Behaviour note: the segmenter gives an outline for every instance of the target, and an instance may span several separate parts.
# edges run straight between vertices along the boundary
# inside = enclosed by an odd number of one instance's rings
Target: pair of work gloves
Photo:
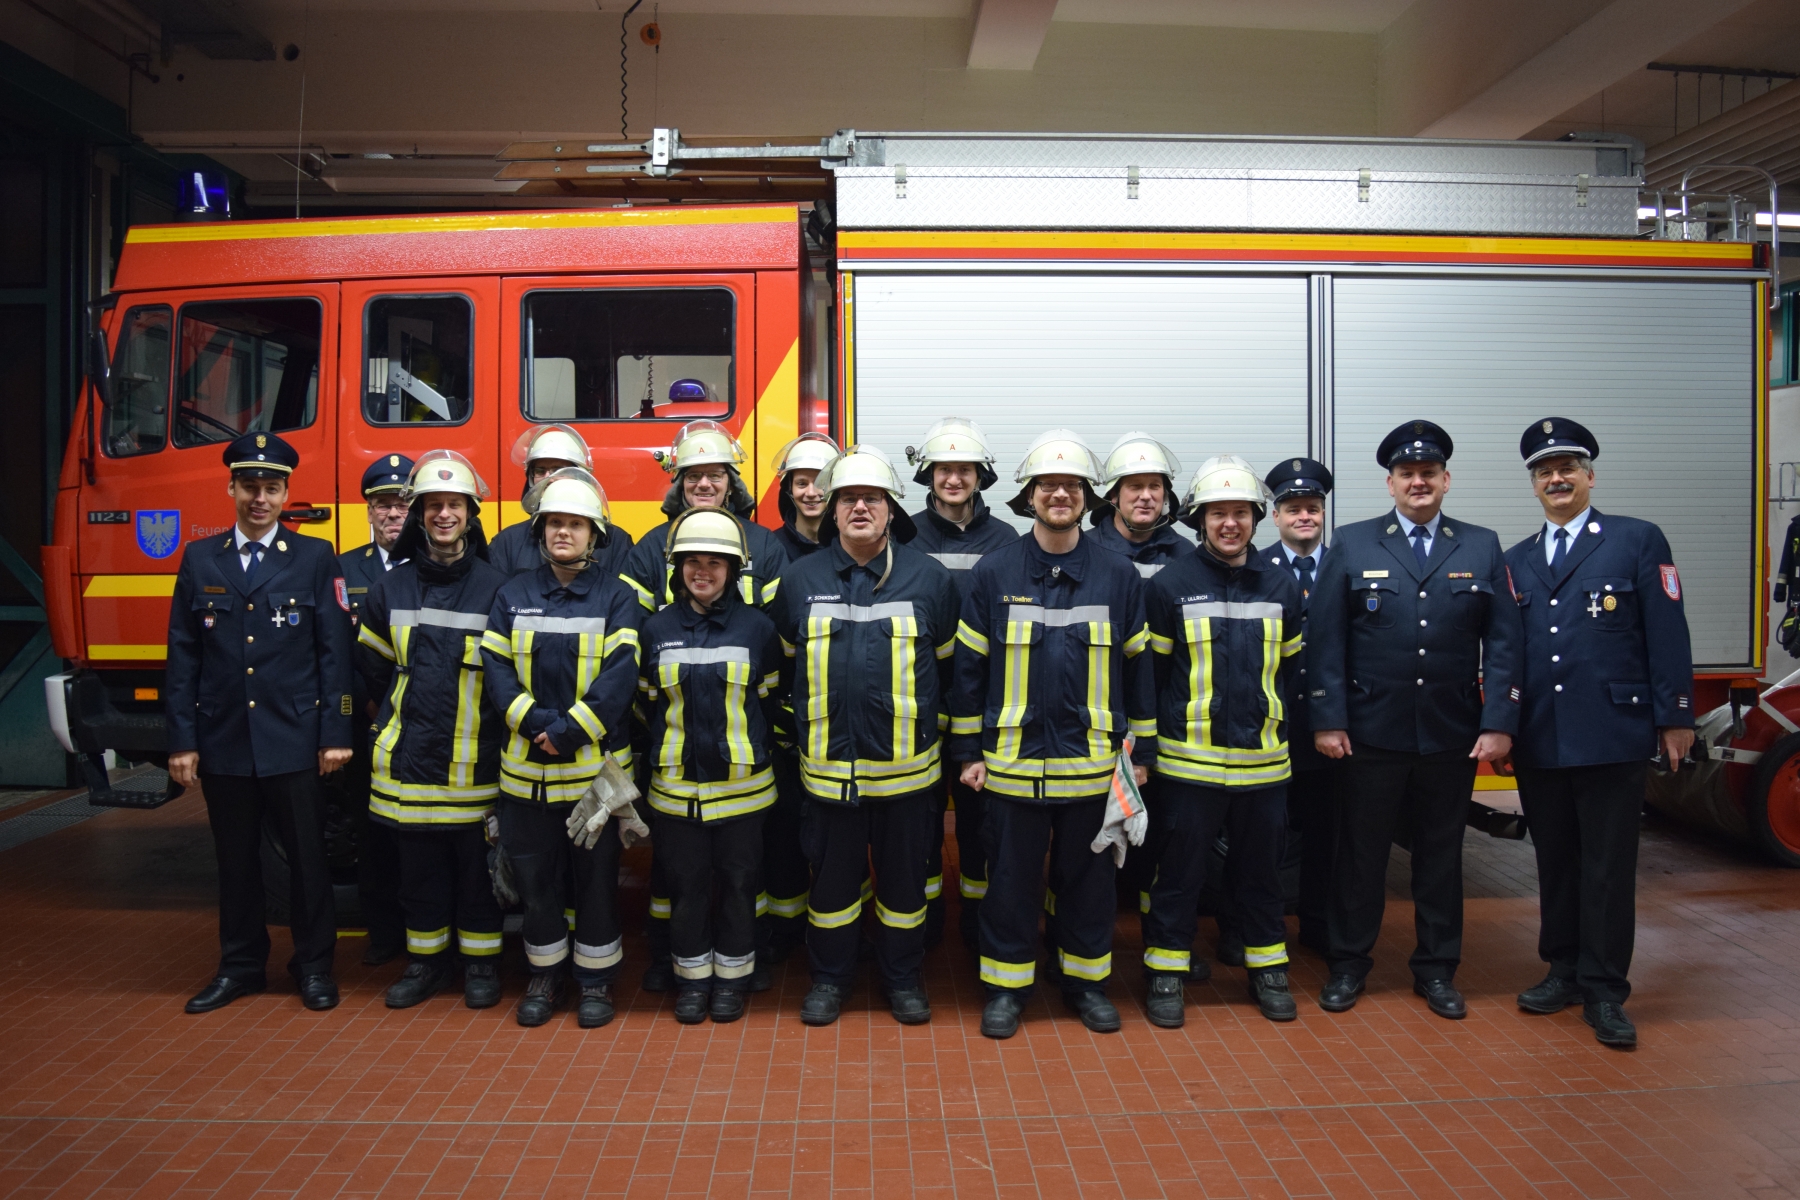
[[[1111,847],[1116,867],[1122,867],[1126,859],[1127,845],[1137,847],[1144,845],[1147,829],[1148,815],[1140,788],[1136,781],[1131,756],[1135,740],[1129,733],[1122,746],[1111,782],[1102,828],[1089,847],[1095,853],[1101,853]]]
[[[614,819],[623,846],[628,849],[638,841],[649,837],[650,831],[635,809],[634,802],[641,794],[634,782],[618,766],[610,756],[604,756],[600,773],[575,805],[566,822],[569,837],[580,849],[592,849],[597,843],[608,821]]]

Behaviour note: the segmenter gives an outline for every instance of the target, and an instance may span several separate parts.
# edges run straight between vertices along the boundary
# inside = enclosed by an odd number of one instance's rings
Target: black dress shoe
[[[1621,1003],[1607,1001],[1593,1004],[1584,1004],[1582,1019],[1595,1030],[1597,1040],[1604,1045],[1620,1048],[1635,1048],[1637,1041],[1637,1032],[1634,1025],[1625,1014]]]
[[[830,984],[815,984],[804,999],[801,1010],[801,1020],[807,1025],[822,1026],[834,1023],[839,1017],[846,989]]]
[[[1064,994],[1064,1004],[1080,1018],[1082,1022],[1089,1030],[1102,1033],[1117,1032],[1121,1027],[1122,1021],[1118,1011],[1102,992],[1088,990]]]
[[[1009,1039],[1017,1033],[1025,1002],[1015,993],[1005,992],[990,997],[983,1010],[979,1029],[983,1036],[995,1039]]]
[[[501,998],[501,985],[496,962],[473,962],[465,967],[464,1004],[471,1009],[483,1009],[497,1005]]]
[[[740,1019],[744,1014],[746,1007],[746,992],[737,988],[721,986],[716,983],[710,995],[709,1014],[714,1023],[728,1023]]]
[[[931,1018],[931,1011],[927,993],[922,989],[900,989],[889,993],[890,1010],[895,1020],[904,1025],[921,1025],[929,1022]]]
[[[266,981],[244,982],[220,975],[185,1004],[185,1011],[193,1015],[213,1011],[231,1003],[242,996],[262,992],[266,986]]]
[[[1584,998],[1581,990],[1572,979],[1550,975],[1538,984],[1518,995],[1517,1000],[1518,1007],[1527,1012],[1542,1015],[1558,1013],[1570,1005],[1582,1003]]]
[[[522,1027],[536,1027],[545,1024],[565,1000],[567,984],[563,969],[557,967],[546,971],[533,972],[524,995],[515,1012],[515,1019]]]
[[[397,1009],[414,1006],[434,996],[448,984],[453,972],[446,953],[424,960],[415,959],[408,964],[400,979],[387,989],[385,1003],[387,1007]]]
[[[1461,994],[1448,979],[1415,980],[1413,991],[1427,1000],[1428,1006],[1434,1014],[1446,1019],[1459,1020],[1467,1016],[1466,1002]]]
[[[702,1023],[707,1020],[710,1003],[710,987],[703,984],[688,983],[683,985],[677,996],[674,1008],[674,1016],[679,1023],[692,1025]]]
[[[386,943],[370,940],[361,958],[362,965],[372,967],[384,965],[398,957],[405,945],[401,942]]]
[[[1146,1006],[1147,1017],[1154,1026],[1171,1029],[1180,1028],[1185,1024],[1185,1000],[1183,976],[1170,973],[1154,973],[1150,977]]]
[[[616,1012],[610,985],[584,985],[581,989],[577,1013],[578,1027],[585,1029],[597,1028],[605,1025],[613,1019]]]
[[[1297,1005],[1290,991],[1286,970],[1262,970],[1249,973],[1247,990],[1250,998],[1257,1003],[1263,1015],[1271,1021],[1283,1022],[1295,1020],[1297,1016]]]
[[[1336,1013],[1346,1012],[1353,1008],[1366,986],[1364,981],[1348,974],[1333,974],[1328,980],[1319,996],[1319,1005],[1326,1011]]]
[[[340,1001],[339,991],[332,976],[322,973],[306,975],[300,982],[299,991],[304,1005],[307,1009],[315,1011],[326,1011],[336,1007]]]
[[[677,978],[672,961],[665,959],[652,962],[646,969],[641,980],[641,990],[656,993],[663,993],[674,989],[677,985]]]

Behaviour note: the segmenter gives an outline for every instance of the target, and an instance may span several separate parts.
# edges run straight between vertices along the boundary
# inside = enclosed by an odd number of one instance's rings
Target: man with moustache
[[[1193,552],[1195,545],[1174,529],[1177,507],[1175,478],[1182,472],[1178,459],[1166,445],[1141,432],[1128,432],[1115,443],[1103,465],[1102,481],[1103,501],[1092,514],[1086,536],[1104,548],[1132,560],[1143,577],[1149,579],[1175,559]]]

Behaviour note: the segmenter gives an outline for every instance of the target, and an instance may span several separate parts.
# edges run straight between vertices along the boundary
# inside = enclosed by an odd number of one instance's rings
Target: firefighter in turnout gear
[[[514,444],[511,461],[525,469],[525,496],[551,472],[572,467],[593,471],[591,455],[581,434],[566,424],[529,427]],[[537,569],[546,559],[529,513],[526,520],[506,527],[488,544],[489,563],[508,578]],[[603,544],[594,548],[592,564],[611,576],[622,570],[634,544],[629,532],[611,525]]]
[[[402,561],[368,595],[358,628],[358,664],[371,696],[382,696],[372,750],[371,816],[395,828],[400,852],[400,892],[410,964],[385,997],[389,1008],[409,1007],[430,998],[448,984],[453,972],[452,939],[465,967],[464,1003],[473,1008],[493,1006],[501,998],[498,974],[502,917],[489,877],[484,825],[499,793],[501,725],[488,713],[481,642],[493,601],[504,578],[487,563],[479,512],[488,489],[465,458],[453,451],[435,450],[421,456],[409,479],[409,515],[393,551]]]
[[[1505,555],[1523,627],[1521,720],[1511,756],[1537,859],[1541,916],[1539,954],[1549,966],[1547,978],[1517,997],[1523,1011],[1551,1015],[1577,1002],[1601,1044],[1627,1048],[1637,1045],[1637,1031],[1622,1007],[1632,991],[1628,975],[1634,947],[1637,850],[1648,766],[1654,753],[1675,773],[1694,743],[1692,651],[1680,580],[1667,539],[1656,524],[1601,512],[1590,505],[1598,440],[1578,423],[1553,416],[1527,428],[1519,445],[1546,523]]]
[[[398,849],[392,827],[368,819],[370,771],[371,725],[378,706],[363,686],[360,672],[354,672],[353,758],[341,777],[346,806],[357,829],[359,901],[369,937],[362,959],[365,966],[379,966],[396,958],[404,948],[404,922],[400,911]],[[365,470],[361,483],[372,539],[369,544],[346,551],[338,559],[345,580],[353,627],[371,590],[398,561],[391,552],[405,523],[408,507],[404,493],[415,463],[401,453],[380,456]]]
[[[1393,429],[1376,451],[1396,507],[1378,518],[1337,526],[1331,553],[1319,571],[1307,617],[1309,700],[1316,749],[1342,763],[1339,787],[1340,832],[1328,923],[1330,976],[1319,998],[1326,1011],[1346,1012],[1364,989],[1384,910],[1391,841],[1402,819],[1411,831],[1411,866],[1417,945],[1411,959],[1415,990],[1441,1018],[1462,1019],[1467,1005],[1452,981],[1461,958],[1463,829],[1478,763],[1505,760],[1519,721],[1518,658],[1522,631],[1497,537],[1491,530],[1452,519],[1440,512],[1450,481],[1451,438],[1433,422],[1418,419]]]
[[[1800,515],[1796,515],[1790,522],[1786,531],[1773,590],[1773,602],[1784,607],[1784,613],[1777,630],[1777,642],[1793,657],[1800,658],[1800,579],[1795,578],[1800,569]]]
[[[917,531],[909,545],[931,556],[950,571],[961,595],[965,596],[972,569],[983,555],[1018,540],[1018,530],[990,510],[980,494],[997,482],[993,455],[978,423],[950,416],[933,424],[918,448],[908,447],[907,458],[916,468],[913,481],[929,489],[923,509],[911,515]],[[937,829],[941,831],[944,807],[954,806],[961,904],[959,920],[962,940],[970,951],[979,954],[979,906],[987,887],[986,855],[981,841],[982,795],[962,783],[955,771],[947,771],[946,788],[941,797]],[[935,945],[943,933],[943,840],[940,832],[933,840],[927,867],[927,946]]]
[[[328,1010],[340,1001],[332,973],[336,933],[319,776],[341,769],[351,759],[351,625],[345,584],[327,541],[284,532],[277,523],[299,455],[275,434],[251,433],[232,441],[223,452],[236,519],[230,532],[188,542],[176,577],[169,618],[165,708],[171,780],[185,788],[202,781],[219,876],[219,964],[214,980],[186,1003],[187,1013],[210,1012],[263,988],[271,944],[266,925],[262,853],[265,822],[274,827],[289,865],[293,953],[288,965],[307,1009]]]
[[[1106,549],[1132,560],[1141,576],[1151,578],[1171,562],[1193,552],[1194,544],[1175,530],[1178,503],[1176,479],[1182,470],[1178,458],[1167,446],[1141,432],[1129,432],[1118,439],[1103,464],[1099,489],[1104,496],[1090,517],[1090,528],[1085,535]]]
[[[630,769],[629,718],[635,697],[642,607],[621,579],[600,565],[612,530],[604,493],[590,472],[571,466],[549,473],[528,493],[525,502],[541,565],[504,583],[493,604],[481,642],[491,704],[507,730],[500,757],[499,835],[525,908],[522,931],[532,978],[515,1014],[522,1026],[543,1025],[566,998],[571,951],[580,1028],[604,1026],[615,1015],[611,987],[623,954],[616,899],[622,839],[609,829],[586,845],[572,844],[571,815],[611,759],[624,773]],[[565,914],[565,899],[572,900],[573,922]]]
[[[1290,664],[1284,696],[1290,757],[1294,773],[1288,784],[1289,830],[1299,834],[1300,873],[1297,909],[1299,943],[1323,954],[1328,952],[1327,913],[1337,834],[1336,764],[1314,748],[1304,646]],[[1302,457],[1283,461],[1264,478],[1272,499],[1271,517],[1279,537],[1263,555],[1271,567],[1292,574],[1301,589],[1303,621],[1320,567],[1328,552],[1325,543],[1325,500],[1334,486],[1331,471],[1318,461]]]
[[[723,425],[711,420],[695,420],[680,427],[668,452],[656,452],[659,463],[674,478],[661,506],[668,521],[647,533],[630,555],[622,572],[648,614],[675,601],[666,551],[667,539],[674,518],[690,508],[711,508],[729,511],[742,521],[750,557],[737,581],[741,596],[754,606],[765,607],[774,597],[787,556],[778,537],[754,522],[755,502],[738,471],[747,457],[740,444]],[[653,838],[650,880],[650,909],[646,929],[651,961],[643,980],[644,989],[659,992],[675,987],[676,979],[669,951],[670,892],[660,861],[659,843]]]
[[[980,975],[990,997],[982,1016],[981,1033],[998,1038],[1012,1037],[1035,979],[1039,909],[1051,912],[1064,1000],[1091,1030],[1118,1030],[1120,1015],[1106,997],[1115,907],[1113,857],[1093,849],[1105,823],[1110,792],[1127,732],[1137,739],[1130,768],[1141,785],[1156,751],[1154,673],[1147,651],[1143,580],[1128,562],[1082,538],[1079,524],[1102,474],[1092,452],[1068,430],[1052,430],[1033,442],[1015,476],[1022,488],[1009,507],[1035,520],[1031,532],[976,564],[963,610],[951,704],[951,753],[964,783],[987,796],[983,825],[990,884],[980,910]],[[1050,857],[1050,897],[1042,888],[1046,851]]]
[[[804,557],[820,549],[821,525],[825,514],[826,498],[816,485],[820,472],[842,453],[837,443],[825,434],[808,432],[786,443],[772,460],[772,468],[777,476],[778,508],[784,524],[775,534],[790,562]]]
[[[773,741],[770,748],[777,786],[775,805],[763,817],[762,903],[759,916],[758,963],[774,964],[785,961],[794,948],[804,944],[810,871],[800,837],[803,802],[797,750],[791,743]],[[821,433],[805,433],[784,445],[771,463],[778,477],[778,505],[785,524],[775,533],[790,562],[796,562],[820,550],[827,498],[818,485],[819,474],[842,453],[836,442]]]
[[[1284,713],[1289,663],[1300,651],[1302,611],[1299,586],[1288,572],[1271,567],[1251,545],[1255,527],[1267,513],[1267,492],[1246,461],[1226,454],[1204,462],[1193,480],[1182,516],[1202,535],[1198,550],[1170,565],[1150,582],[1146,606],[1151,647],[1156,655],[1158,793],[1150,812],[1157,858],[1143,922],[1150,1021],[1164,1028],[1179,1028],[1184,1022],[1183,986],[1211,846],[1222,828],[1228,831],[1232,912],[1243,941],[1250,996],[1271,1021],[1293,1020],[1297,1010],[1288,987],[1280,861],[1285,844],[1287,779],[1291,775]]]
[[[771,618],[743,601],[734,584],[747,554],[742,526],[730,513],[693,508],[679,516],[667,542],[677,600],[650,617],[644,625],[640,680],[652,771],[648,802],[656,814],[662,866],[672,888],[671,945],[680,986],[674,1014],[681,1023],[728,1022],[741,1018],[756,957],[756,914],[763,855],[762,832],[766,816],[778,802],[770,733],[779,712],[778,685],[784,658]]]
[[[785,675],[806,800],[802,834],[815,876],[808,903],[808,944],[813,984],[800,1013],[808,1025],[834,1022],[855,977],[861,914],[872,893],[877,920],[875,959],[895,1019],[908,1025],[929,1021],[930,1010],[921,975],[926,912],[925,869],[941,783],[940,741],[957,619],[956,588],[943,566],[901,542],[913,524],[898,504],[905,491],[886,456],[871,447],[852,447],[828,468],[823,488],[830,497],[826,521],[835,541],[789,568],[772,611],[787,660]]]

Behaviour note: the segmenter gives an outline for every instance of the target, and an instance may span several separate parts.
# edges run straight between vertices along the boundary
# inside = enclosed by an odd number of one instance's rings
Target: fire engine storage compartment
[[[1377,515],[1391,507],[1374,447],[1401,420],[1433,419],[1456,439],[1447,512],[1497,530],[1505,546],[1533,533],[1543,521],[1517,449],[1529,421],[1561,415],[1589,425],[1601,442],[1594,507],[1655,521],[1668,533],[1680,571],[1699,672],[1754,675],[1761,659],[1763,374],[1759,368],[1765,279],[1746,244],[1658,242],[1639,238],[1637,165],[1630,145],[1288,139],[859,134],[855,163],[836,170],[845,432],[897,454],[938,414],[972,415],[986,428],[1005,474],[989,502],[1013,493],[1009,475],[1032,436],[1057,425],[1075,429],[1103,456],[1120,432],[1140,428],[1168,442],[1189,474],[1210,454],[1239,453],[1264,473],[1282,457],[1309,454],[1334,469],[1333,525]]]

